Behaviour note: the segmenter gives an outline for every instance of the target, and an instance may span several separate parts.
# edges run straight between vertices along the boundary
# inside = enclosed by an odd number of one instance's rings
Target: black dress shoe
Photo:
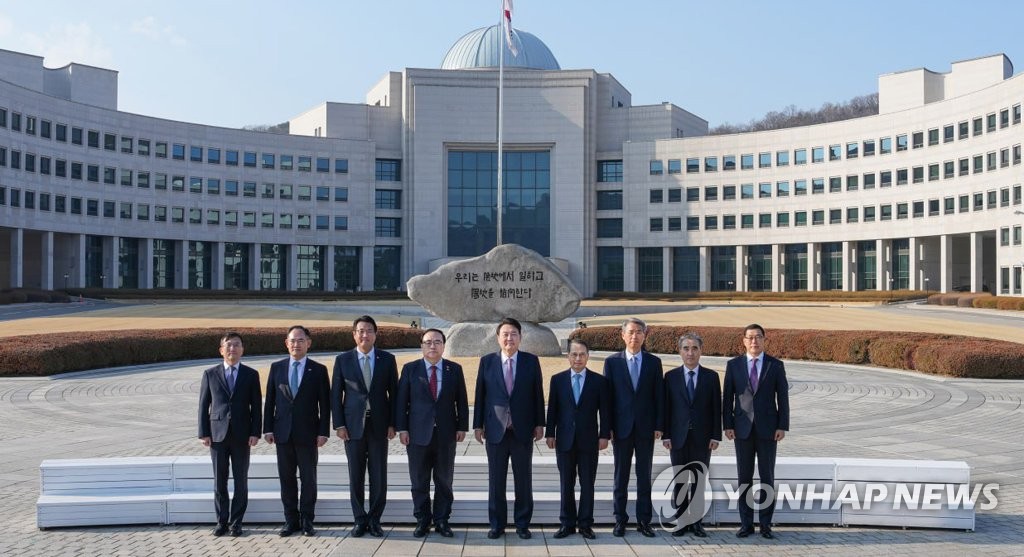
[[[760,529],[760,533],[763,538],[768,539],[774,539],[775,537],[773,532],[771,528],[767,526],[762,526]]]
[[[294,533],[300,531],[299,526],[294,524],[285,524],[279,532],[279,537],[289,537]]]
[[[351,533],[351,536],[354,537],[359,538],[364,536],[367,530],[366,524],[360,524],[355,524]]]
[[[242,536],[243,532],[243,531],[240,525],[235,525],[230,528],[230,532],[229,532],[231,537],[238,537]]]
[[[562,526],[553,536],[556,539],[562,539],[567,537],[575,533],[575,529],[574,528]]]
[[[646,537],[655,537],[656,535],[649,523],[638,523],[637,530],[639,532]]]
[[[529,529],[524,527],[525,528],[517,528],[516,531],[519,538],[525,540],[532,538],[532,534]]]
[[[308,519],[304,519],[301,523],[301,528],[303,535],[307,537],[311,537],[315,535],[315,530],[313,526],[312,521]]]
[[[487,538],[492,540],[497,539],[503,535],[505,533],[501,530],[497,529],[492,529],[488,531]]]
[[[449,538],[454,537],[454,533],[446,520],[442,520],[437,523],[435,527],[435,531],[444,537],[448,537]]]
[[[227,524],[218,524],[212,532],[213,536],[220,537],[224,535],[228,532],[228,528]]]
[[[419,522],[413,532],[413,536],[417,538],[422,538],[426,536],[430,529],[430,522]]]
[[[371,536],[378,537],[383,537],[384,533],[380,524],[378,521],[371,521],[369,525],[369,532]]]
[[[579,531],[583,538],[590,540],[596,539],[596,535],[591,527],[579,527]]]
[[[681,537],[685,535],[691,529],[691,525],[686,525],[672,531],[671,535],[674,537]]]
[[[614,526],[612,532],[614,537],[623,537],[625,534],[625,528],[626,526],[624,521],[617,521]]]
[[[742,526],[737,532],[735,536],[741,538],[745,538],[752,534],[753,534],[754,530],[752,526],[748,526],[744,525],[746,526]]]
[[[703,538],[709,536],[700,522],[693,524],[690,528],[696,537]]]

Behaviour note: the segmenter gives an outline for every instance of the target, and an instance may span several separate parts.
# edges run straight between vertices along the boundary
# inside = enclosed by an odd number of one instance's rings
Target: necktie
[[[372,378],[371,373],[370,362],[369,364],[370,359],[368,355],[360,357],[361,361],[361,369],[363,378],[367,389],[367,393],[369,393]],[[366,406],[367,410],[371,409],[370,408],[370,403],[368,398]]]
[[[574,399],[578,405],[580,399],[581,391],[581,373],[573,373],[572,380],[573,378],[573,386],[572,384]]]
[[[751,360],[750,376],[750,380],[751,390],[756,393],[758,386],[758,373],[757,364],[758,360],[756,358]]]
[[[687,388],[689,397],[692,403],[695,397],[695,371],[691,369],[688,373]]]
[[[638,357],[634,356],[630,360],[629,367],[632,383],[634,391],[636,391],[638,385],[639,373],[639,366]]]
[[[289,379],[290,386],[293,396],[297,393],[299,386],[299,375],[298,377],[300,363],[296,361],[292,363],[292,367]]]
[[[437,378],[436,374],[437,366],[432,365],[430,368],[429,385],[430,390],[432,397],[436,402],[438,394],[437,383]]]
[[[233,365],[229,369],[227,374],[229,391],[233,394],[235,388],[236,374],[236,369]]]
[[[507,392],[511,397],[514,383],[513,378],[513,372],[514,360],[510,358],[507,361],[507,365],[504,378]]]

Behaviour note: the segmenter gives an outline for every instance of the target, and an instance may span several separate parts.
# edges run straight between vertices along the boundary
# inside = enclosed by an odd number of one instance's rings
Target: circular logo
[[[652,485],[653,502],[661,527],[671,532],[678,531],[701,520],[710,509],[712,501],[712,492],[708,477],[708,469],[702,462],[695,461],[682,465],[668,467],[658,475]]]

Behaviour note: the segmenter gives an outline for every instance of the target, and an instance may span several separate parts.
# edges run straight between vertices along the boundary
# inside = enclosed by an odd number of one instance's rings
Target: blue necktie
[[[581,373],[573,373],[572,380],[573,378],[573,386],[572,384],[574,399],[578,405],[581,393]]]
[[[634,391],[636,391],[638,385],[639,373],[639,364],[637,356],[633,356],[630,360],[629,367],[632,383]]]
[[[228,373],[228,382],[229,392],[233,394],[235,389],[236,377],[236,369],[234,366],[230,366]]]
[[[299,362],[292,362],[292,367],[289,380],[290,387],[292,392],[293,396],[297,393],[299,386]]]

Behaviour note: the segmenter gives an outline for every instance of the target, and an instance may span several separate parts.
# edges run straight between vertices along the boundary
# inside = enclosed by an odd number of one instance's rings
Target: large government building
[[[588,69],[562,69],[544,42],[527,32],[517,31],[518,57],[505,52],[503,191],[503,239],[530,247],[559,264],[583,293],[618,292],[962,289],[1020,296],[1024,261],[1021,152],[1024,82],[1003,54],[953,63],[947,74],[917,68],[879,77],[879,115],[846,121],[761,132],[710,136],[707,121],[673,104],[634,106],[629,91],[611,75]],[[117,110],[117,72],[78,64],[46,69],[39,56],[0,50],[0,287],[70,287],[360,291],[402,289],[407,279],[453,259],[482,254],[496,244],[497,116],[499,29],[491,26],[467,33],[450,48],[439,68],[391,71],[358,103],[325,102],[291,119],[287,135],[159,119]]]

